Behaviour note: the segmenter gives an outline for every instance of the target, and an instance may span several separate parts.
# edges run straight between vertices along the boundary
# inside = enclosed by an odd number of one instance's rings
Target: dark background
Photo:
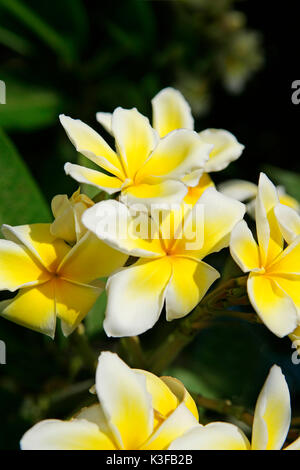
[[[187,2],[130,0],[106,2],[67,0],[25,2],[0,0],[0,79],[5,80],[7,88],[7,105],[0,105],[0,125],[11,140],[35,179],[36,184],[20,165],[10,174],[12,163],[0,158],[0,222],[16,224],[51,220],[47,205],[56,193],[70,193],[77,188],[75,182],[63,174],[64,161],[76,161],[77,156],[58,121],[59,112],[77,117],[98,129],[94,116],[97,111],[111,111],[117,106],[134,107],[151,116],[150,99],[162,88],[170,85],[179,87],[187,96],[195,109],[197,130],[213,127],[222,127],[233,132],[246,147],[242,157],[223,172],[214,175],[215,182],[220,182],[230,178],[242,178],[257,182],[259,171],[265,170],[276,184],[284,184],[289,193],[300,200],[299,153],[299,125],[300,107],[291,103],[291,83],[299,77],[297,1],[283,5],[279,2],[243,1],[203,0]],[[0,338],[7,343],[7,365],[0,365],[0,449],[17,448],[22,433],[35,422],[46,417],[65,418],[87,400],[89,386],[93,383],[93,373],[85,362],[75,339],[64,340],[58,332],[55,342],[1,319]],[[223,324],[204,331],[167,372],[182,379],[191,390],[211,397],[226,398],[251,410],[270,366],[275,362],[282,366],[290,386],[294,415],[299,415],[300,369],[291,362],[291,341],[277,339],[263,326],[248,325],[243,322],[224,320]],[[237,62],[249,68],[248,80],[238,93],[232,93],[224,83],[225,64]],[[115,347],[116,343],[107,342],[96,312],[91,312],[86,322],[87,335],[95,351]],[[254,46],[235,54],[236,33],[255,30]],[[232,25],[232,9],[246,15],[237,30]],[[34,12],[50,29],[44,28],[29,12]],[[27,199],[33,185],[37,184],[35,196]],[[52,30],[58,34],[53,40]],[[203,420],[212,418],[203,414]]]

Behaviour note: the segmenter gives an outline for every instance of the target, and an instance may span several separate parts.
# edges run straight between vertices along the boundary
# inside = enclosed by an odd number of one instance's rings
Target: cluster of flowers
[[[244,182],[232,182],[218,191],[208,173],[221,170],[241,155],[243,147],[232,134],[225,130],[211,129],[196,133],[190,107],[178,91],[167,87],[153,99],[153,125],[135,109],[127,110],[118,107],[113,114],[97,112],[97,119],[115,140],[115,152],[100,135],[81,121],[61,116],[61,122],[77,151],[84,155],[99,168],[93,169],[69,163],[65,164],[65,171],[80,183],[92,185],[112,196],[96,204],[78,190],[70,199],[65,195],[57,195],[52,202],[54,223],[1,228],[6,240],[0,240],[0,289],[19,291],[15,297],[0,303],[0,314],[9,320],[54,337],[57,316],[61,322],[63,333],[68,336],[81,322],[105,287],[106,277],[107,305],[104,326],[107,335],[117,337],[138,335],[153,327],[165,306],[167,321],[183,317],[192,311],[220,274],[203,260],[206,256],[229,246],[232,257],[245,273],[249,272],[247,287],[250,302],[265,325],[280,338],[289,334],[292,340],[300,336],[300,218],[296,201],[278,191],[266,175],[261,174],[258,185],[250,194],[255,197],[256,241],[243,218],[247,207],[237,199],[249,198]],[[106,353],[101,355],[97,375],[97,391],[101,405],[83,411],[73,421],[66,423],[51,421],[38,425],[26,434],[22,442],[23,448],[132,448],[164,449],[169,448],[249,448],[249,442],[237,428],[228,424],[214,424],[204,427],[197,423],[196,406],[181,384],[170,378],[159,379],[147,372],[131,370],[116,357]],[[253,448],[280,448],[286,435],[289,412],[288,391],[280,370],[274,367],[259,399],[253,433]],[[280,408],[268,407],[269,384],[278,387]],[[248,208],[253,215],[253,204]]]

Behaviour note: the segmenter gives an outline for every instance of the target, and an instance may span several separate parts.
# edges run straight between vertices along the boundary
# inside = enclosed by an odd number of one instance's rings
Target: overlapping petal
[[[156,184],[167,179],[180,179],[186,175],[196,170],[201,170],[208,159],[212,146],[203,141],[199,135],[193,131],[184,129],[173,131],[162,139],[161,139],[145,164],[137,173],[136,178],[137,182],[142,181],[145,183]]]
[[[277,450],[281,448],[285,441],[287,435],[291,420],[290,397],[288,387],[284,376],[278,366],[274,365],[271,369],[267,379],[262,389],[258,398],[255,410],[252,437],[252,450]]]
[[[270,330],[279,337],[283,337],[292,332],[297,327],[297,310],[295,305],[291,298],[282,288],[275,278],[265,276],[255,273],[250,273],[247,284],[247,287],[249,298],[258,315]]]
[[[246,222],[243,220],[236,224],[232,231],[231,235],[230,244],[230,251],[231,255],[235,261],[244,272],[252,271],[256,271],[260,270],[260,257],[259,248]]]
[[[178,256],[174,256],[171,258],[172,266],[172,275],[166,291],[166,313],[168,321],[186,316],[201,300],[209,288],[220,275],[214,268],[203,262],[199,262],[193,259]]]
[[[20,325],[45,334],[53,338],[55,333],[56,318],[55,313],[54,290],[55,288],[53,280],[33,287],[22,288],[14,299],[2,301],[0,304],[0,313],[3,317]]]
[[[23,287],[44,282],[50,278],[37,260],[31,256],[27,249],[20,245],[8,240],[0,240],[0,290],[7,290],[14,291],[22,287]]]
[[[124,265],[127,259],[127,256],[120,252],[108,246],[95,235],[88,231],[85,236],[71,249],[63,260],[58,268],[59,276],[62,278],[73,281],[83,283],[88,283],[98,278],[106,277],[114,271]]]
[[[158,136],[152,128],[147,118],[140,113],[134,108],[130,110],[119,108],[117,108],[112,115],[112,131],[115,138],[118,151],[123,162],[123,166],[125,170],[127,178],[134,179],[137,172],[141,166],[143,166],[152,151],[158,142]]]
[[[117,155],[99,134],[86,124],[76,118],[76,120],[64,115],[60,115],[60,120],[68,136],[78,152],[80,152],[99,166],[109,172],[123,179],[124,175],[122,168],[121,163]]]
[[[76,164],[66,163],[64,167],[66,174],[71,176],[80,183],[85,183],[96,187],[107,192],[109,194],[113,194],[120,191],[124,185],[124,181],[114,176],[110,176],[105,174],[100,171],[95,170],[81,166]]]
[[[164,256],[164,252],[155,226],[151,224],[148,214],[135,212],[133,208],[129,209],[125,204],[112,200],[98,203],[84,213],[82,220],[86,227],[108,245],[123,253],[138,257],[153,257]],[[150,233],[153,229],[153,234]]]
[[[176,129],[184,128],[194,130],[194,121],[192,115],[190,106],[180,92],[173,88],[169,87],[162,90],[152,99],[153,117],[153,126],[158,132],[161,138],[163,137],[172,131]]]
[[[280,228],[284,238],[288,243],[292,243],[299,234],[300,236],[300,215],[293,209],[285,205],[281,204],[277,204],[274,209],[275,215],[279,223]]]
[[[110,450],[115,450],[116,446],[105,434],[100,431],[96,424],[87,421],[83,419],[75,419],[70,421],[50,420],[43,421],[37,424],[24,435],[21,441],[21,449],[24,450]]]
[[[250,450],[250,445],[248,439],[238,427],[229,423],[216,422],[214,423],[210,423],[205,426],[198,425],[187,431],[184,435],[173,441],[168,450]]]
[[[99,362],[96,374],[96,388],[98,397],[111,430],[120,448],[131,449],[136,449],[145,442],[148,437],[152,432],[153,428],[153,413],[151,396],[146,388],[146,381],[145,377],[133,371],[122,361],[116,355],[109,352],[103,352],[99,358]]]
[[[151,259],[141,259],[133,265],[118,272],[110,277],[107,284],[108,296],[106,315],[104,322],[104,328],[108,336],[131,336],[140,334],[148,330],[155,324],[159,317],[164,304],[165,294],[165,290],[169,281],[172,271],[171,264],[167,256],[153,260]]]
[[[226,168],[229,163],[239,158],[243,151],[244,146],[238,142],[235,136],[231,133],[225,130],[221,129],[207,129],[199,133],[200,137],[206,142],[213,145],[213,147],[210,153],[209,158],[205,165],[205,171],[209,173],[211,172],[220,171]]]

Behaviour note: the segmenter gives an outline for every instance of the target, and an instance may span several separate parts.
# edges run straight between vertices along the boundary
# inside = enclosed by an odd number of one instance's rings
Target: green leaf
[[[284,186],[285,189],[288,194],[293,197],[300,201],[300,174],[296,172],[289,171],[281,168],[269,165],[263,168],[267,175],[275,184]]]
[[[103,323],[106,306],[107,300],[106,292],[104,291],[99,297],[94,305],[88,314],[85,320],[85,326],[87,335],[90,337],[94,336],[99,333],[103,331]]]
[[[71,62],[75,56],[75,52],[72,41],[68,40],[62,35],[60,34],[50,25],[34,10],[29,7],[20,0],[0,0],[0,7],[7,11],[21,23],[25,25],[32,32],[37,36],[58,55],[67,62]]]
[[[18,225],[39,222],[49,222],[51,219],[50,211],[39,189],[32,176],[11,142],[0,128],[0,224],[7,223],[13,225]]]
[[[19,130],[23,131],[40,129],[49,125],[57,121],[57,117],[62,107],[62,102],[60,97],[54,91],[35,87],[29,84],[17,82],[9,77],[4,76],[0,77],[6,82],[6,104],[0,106],[0,126],[6,130]]]

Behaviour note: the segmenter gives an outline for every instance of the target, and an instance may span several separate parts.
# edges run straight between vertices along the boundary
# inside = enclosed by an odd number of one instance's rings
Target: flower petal
[[[0,290],[7,290],[14,291],[22,287],[39,283],[44,282],[50,278],[46,271],[42,267],[28,252],[28,250],[20,245],[8,240],[0,240]]]
[[[179,402],[176,396],[165,383],[162,379],[151,373],[147,371],[143,370],[136,369],[135,372],[145,376],[146,380],[146,387],[152,398],[152,406],[154,410],[154,427],[156,428],[170,413],[174,411],[179,404]]]
[[[133,185],[125,189],[122,193],[120,199],[125,204],[130,206],[137,205],[144,206],[144,210],[149,210],[154,205],[156,208],[170,206],[173,204],[180,204],[183,200],[187,193],[187,188],[182,182],[173,180],[168,180],[155,184],[143,184]]]
[[[196,170],[200,170],[204,168],[205,163],[208,159],[212,146],[203,141],[195,131],[183,129],[173,131],[165,137],[161,139],[145,164],[137,174],[137,181],[145,183],[150,183],[154,184],[167,179],[180,179]]]
[[[218,190],[223,194],[227,196],[238,200],[243,202],[244,201],[255,198],[257,193],[257,185],[251,182],[243,180],[237,179],[232,179],[218,185]]]
[[[215,186],[209,175],[206,173],[204,173],[199,180],[197,185],[193,187],[189,186],[188,188],[188,192],[184,199],[185,204],[193,205],[197,202],[207,188],[211,187],[215,187]],[[186,181],[186,177],[184,177],[182,181]]]
[[[280,368],[275,364],[271,369],[264,385],[259,395],[256,405],[254,417],[252,436],[252,450],[278,450],[282,448],[286,438],[290,424],[291,419],[290,396],[288,387],[284,376]]]
[[[236,224],[232,231],[231,235],[230,244],[230,253],[234,260],[244,272],[260,269],[260,262],[259,249],[257,244],[246,222],[243,220]]]
[[[117,155],[110,147],[101,136],[88,125],[77,119],[76,120],[64,115],[60,115],[60,121],[64,128],[69,138],[75,147],[77,151],[84,155],[99,166],[109,172],[122,178],[124,175],[120,161]]]
[[[136,108],[134,108],[129,110],[118,107],[114,112],[112,116],[112,130],[116,141],[116,145],[123,162],[124,169],[128,178],[134,179],[137,172],[146,161],[152,151],[157,144],[158,136],[152,128],[147,118],[138,112]]]
[[[146,385],[146,378],[129,368],[117,355],[110,352],[102,352],[100,356],[96,374],[96,386],[97,394],[107,420],[111,429],[120,448],[129,450],[138,448],[148,437],[152,433],[153,427],[153,413],[151,399],[151,395],[147,392]]]
[[[200,259],[213,252],[216,252],[229,245],[231,231],[236,224],[243,218],[245,211],[245,205],[237,201],[227,197],[220,193],[213,187],[207,189],[199,199],[198,203],[204,205],[204,242],[203,246],[196,256]]]
[[[137,335],[142,333],[153,327],[160,315],[164,303],[166,287],[171,275],[171,264],[166,257],[154,260],[141,259],[133,265],[120,271],[109,278],[107,285],[108,297],[106,315],[104,322],[104,328],[107,335],[116,337]]]
[[[181,403],[157,429],[146,443],[142,447],[143,450],[166,450],[174,440],[196,425],[198,424],[197,420],[184,403]]]
[[[124,265],[128,256],[108,246],[95,235],[88,231],[75,246],[71,250],[63,260],[58,269],[60,277],[73,281],[86,284],[98,278],[109,276],[112,272]]]
[[[13,299],[7,300],[0,303],[0,315],[9,320],[20,325],[45,334],[53,338],[55,333],[55,325],[56,321],[55,316],[54,287],[53,282],[46,282],[46,283],[32,287],[23,288]]]
[[[13,227],[8,225],[2,225],[2,231],[5,237],[6,238],[17,243],[22,243],[30,252],[34,257],[37,260],[49,271],[55,271],[63,257],[72,249],[62,240],[57,239],[51,234],[50,230],[51,224],[33,224],[27,225]]]
[[[281,204],[277,204],[274,209],[275,215],[279,223],[280,228],[284,238],[289,244],[292,243],[297,236],[300,235],[300,215],[296,211],[289,207],[285,205]]]
[[[297,310],[292,300],[283,290],[275,280],[266,276],[254,273],[250,273],[247,284],[248,295],[252,305],[261,319],[270,330],[279,337],[283,337],[292,332],[297,327]]]
[[[205,171],[209,173],[209,172],[220,171],[226,168],[229,164],[231,162],[239,158],[242,153],[245,147],[239,143],[234,135],[227,131],[222,129],[207,129],[199,133],[199,134],[202,139],[209,144],[213,144],[213,148],[209,155],[209,159],[205,165]]]
[[[21,441],[21,449],[24,450],[115,450],[116,448],[112,441],[98,429],[97,425],[84,420],[75,419],[70,421],[50,420],[42,421],[34,426],[28,431],[24,435]]]
[[[221,276],[219,274],[215,269],[203,262],[199,262],[195,260],[177,256],[172,256],[172,275],[166,291],[166,313],[168,321],[185,316],[192,311],[194,307],[198,304],[214,281]]]
[[[113,248],[121,252],[132,256],[141,257],[153,257],[162,256],[165,254],[157,234],[157,228],[153,224],[147,213],[141,212],[134,212],[134,206],[129,209],[126,205],[114,200],[107,200],[94,205],[94,206],[85,212],[82,219],[85,226],[101,240]],[[156,238],[151,239],[151,229]]]
[[[107,175],[99,171],[87,168],[76,164],[66,163],[64,167],[65,173],[73,178],[80,183],[85,183],[94,186],[103,190],[109,194],[113,194],[121,190],[124,183],[123,181],[116,177]]]
[[[205,426],[196,426],[185,433],[185,434],[174,441],[169,448],[169,450],[249,450],[250,446],[248,439],[238,427],[230,423],[214,422],[208,424]]]
[[[273,262],[268,267],[268,272],[272,274],[272,275],[276,274],[291,275],[300,275],[300,236],[297,236],[291,244],[287,246]]]
[[[97,120],[104,128],[108,133],[112,134],[112,113],[104,112],[97,112],[96,114],[96,118]]]
[[[279,254],[283,247],[283,240],[276,217],[274,213],[274,208],[279,202],[278,194],[274,185],[264,173],[261,173],[259,178],[258,191],[256,199],[255,213],[256,219],[257,237],[260,250],[262,265],[266,265],[270,262]]]
[[[162,90],[152,99],[153,115],[153,126],[158,132],[161,138],[170,132],[176,129],[184,128],[194,130],[194,121],[192,115],[190,106],[180,92],[173,88],[169,87]]]
[[[277,275],[279,276],[274,276],[274,279],[281,288],[292,300],[297,310],[298,316],[298,322],[300,325],[300,276],[290,276],[292,277],[286,276],[281,276]]]
[[[74,283],[60,279],[56,279],[55,286],[56,315],[62,320],[62,329],[65,336],[70,335],[77,327],[90,310],[103,290],[104,290],[104,286],[101,288],[88,285]]]
[[[300,450],[300,437],[298,437],[295,441],[283,449],[286,450]]]
[[[184,386],[182,382],[181,383],[178,379],[168,376],[162,376],[161,379],[175,395],[179,401],[179,403],[183,402],[188,409],[189,409],[194,416],[198,423],[199,417],[198,410],[196,404],[191,396],[187,390]]]

